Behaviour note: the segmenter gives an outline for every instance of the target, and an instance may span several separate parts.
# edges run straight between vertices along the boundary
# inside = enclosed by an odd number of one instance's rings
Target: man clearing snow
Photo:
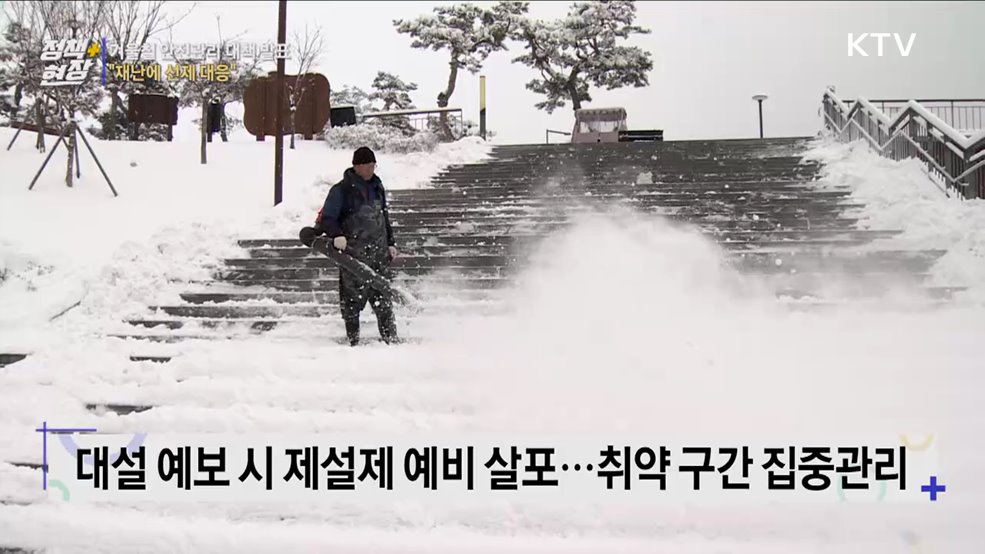
[[[353,155],[352,167],[346,170],[342,180],[331,188],[315,225],[332,239],[333,246],[364,262],[387,279],[393,279],[390,263],[398,255],[389,218],[384,187],[381,180],[375,173],[376,160],[373,151],[366,147],[360,147]],[[397,341],[396,323],[393,313],[392,299],[374,290],[339,268],[339,305],[350,345],[355,346],[359,340],[359,317],[368,300],[375,314],[381,338],[389,344]]]

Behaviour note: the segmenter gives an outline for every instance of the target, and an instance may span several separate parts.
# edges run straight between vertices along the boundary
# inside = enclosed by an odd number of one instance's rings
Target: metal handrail
[[[965,198],[985,198],[985,132],[972,136],[955,128],[918,101],[908,100],[892,118],[875,106],[876,102],[860,98],[856,101],[842,102],[831,89],[827,89],[822,99],[825,126],[837,139],[849,141],[863,139],[882,155],[895,160],[914,158],[922,160],[931,179],[943,183],[942,189],[946,194],[955,191]],[[965,100],[954,100],[955,104]]]
[[[985,130],[985,99],[917,99],[913,100],[955,129],[962,133],[969,135]],[[898,99],[881,99],[879,100],[869,100],[870,104],[877,106],[886,115],[891,118],[895,117],[911,101]]]
[[[547,129],[545,133],[545,144],[550,144],[549,139],[551,134],[557,134],[565,136],[570,136],[573,134],[570,132],[562,131]]]

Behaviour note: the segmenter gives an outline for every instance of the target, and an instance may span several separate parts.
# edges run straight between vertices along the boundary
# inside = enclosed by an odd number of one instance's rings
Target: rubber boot
[[[345,325],[346,333],[350,346],[357,346],[359,341],[359,331],[360,323],[358,319],[352,320],[345,320]]]
[[[386,344],[395,344],[400,342],[398,337],[395,319],[392,310],[381,310],[382,314],[377,314],[378,327],[381,338]]]

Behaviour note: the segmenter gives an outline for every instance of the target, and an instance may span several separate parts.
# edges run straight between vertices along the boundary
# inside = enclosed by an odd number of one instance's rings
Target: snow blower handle
[[[305,227],[300,230],[299,237],[300,241],[307,247],[311,247],[315,239],[316,238],[324,233],[319,229],[312,227]]]

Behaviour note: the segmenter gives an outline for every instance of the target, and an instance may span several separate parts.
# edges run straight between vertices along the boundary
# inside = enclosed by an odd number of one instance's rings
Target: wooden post
[[[202,105],[201,130],[201,137],[200,150],[201,164],[207,164],[207,140],[206,136],[208,97],[203,94]]]
[[[484,75],[480,77],[480,116],[479,114],[480,135],[484,141],[486,138],[486,78]]]
[[[278,57],[275,96],[276,119],[274,183],[274,206],[279,205],[283,198],[283,116],[285,65],[284,57]],[[286,44],[286,27],[287,7],[286,0],[279,0],[278,33],[278,44]]]

